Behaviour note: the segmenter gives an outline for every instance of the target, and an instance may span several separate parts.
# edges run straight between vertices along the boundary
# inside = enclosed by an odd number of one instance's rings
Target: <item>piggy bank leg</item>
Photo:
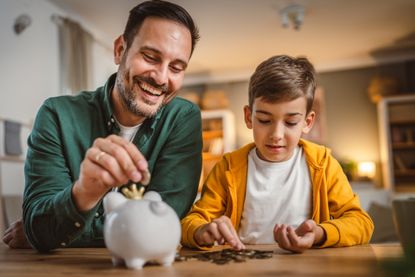
[[[142,269],[143,265],[145,264],[145,260],[140,258],[131,258],[133,259],[129,259],[125,260],[126,265],[128,268],[135,269]]]
[[[114,266],[119,266],[124,265],[124,260],[121,258],[116,256],[112,256],[112,262]]]
[[[166,266],[171,266],[175,259],[175,257],[176,253],[174,251],[173,253],[169,255],[158,261],[161,265]]]

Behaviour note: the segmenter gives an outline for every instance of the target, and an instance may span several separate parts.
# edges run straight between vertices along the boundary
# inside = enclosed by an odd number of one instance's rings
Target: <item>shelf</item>
[[[384,187],[394,192],[400,192],[415,191],[415,171],[414,167],[415,163],[415,92],[413,94],[385,97],[380,100],[377,105],[379,125],[379,131],[380,153]]]
[[[13,162],[22,163],[26,162],[24,161],[26,160],[18,156],[6,156],[0,155],[0,161]]]
[[[401,143],[394,142],[392,145],[392,149],[397,150],[401,150],[414,149],[415,151],[415,142],[399,142]]]
[[[203,160],[207,161],[214,160],[220,160],[222,156],[222,154],[217,154],[219,155],[208,153],[210,152],[203,152],[202,154]]]
[[[395,191],[397,192],[406,193],[411,192],[415,192],[415,183],[402,183],[400,184],[396,184],[395,187]]]
[[[415,177],[415,169],[407,169],[403,170],[395,170],[395,176],[398,177]]]
[[[212,130],[208,131],[203,131],[203,136],[202,134],[203,140],[209,140],[217,138],[222,138],[223,136],[223,131],[221,130]]]
[[[415,125],[415,120],[409,119],[403,119],[401,120],[391,120],[390,123],[392,125]]]

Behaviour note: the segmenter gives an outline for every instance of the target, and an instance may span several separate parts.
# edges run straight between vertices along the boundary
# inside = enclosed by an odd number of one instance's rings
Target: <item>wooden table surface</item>
[[[124,267],[112,267],[110,254],[106,248],[72,248],[60,249],[47,254],[40,254],[30,249],[9,249],[5,244],[0,244],[0,276],[4,277],[13,276],[37,276],[41,277],[56,276],[188,276],[316,276],[378,276],[382,275],[381,261],[388,258],[398,258],[403,255],[400,245],[396,243],[389,244],[375,244],[341,248],[311,249],[301,254],[291,254],[279,248],[275,245],[252,245],[247,248],[259,250],[274,250],[274,255],[268,259],[247,260],[246,262],[238,263],[231,262],[224,265],[219,265],[209,262],[194,260],[175,262],[171,267],[164,267],[156,265],[146,265],[142,270],[131,270]],[[195,252],[184,249],[180,249],[180,254],[187,255]],[[220,246],[213,250],[221,250]]]

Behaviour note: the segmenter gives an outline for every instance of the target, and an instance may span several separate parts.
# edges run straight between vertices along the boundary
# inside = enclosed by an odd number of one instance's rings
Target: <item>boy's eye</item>
[[[260,124],[267,124],[271,122],[272,121],[268,120],[257,119]]]
[[[297,122],[287,122],[285,123],[289,126],[295,126],[299,123]]]

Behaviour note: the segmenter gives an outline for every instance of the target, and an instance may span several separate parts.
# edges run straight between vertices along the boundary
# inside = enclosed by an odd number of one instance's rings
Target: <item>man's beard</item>
[[[161,90],[162,92],[160,97],[164,97],[164,95],[168,92],[168,88],[165,84],[161,86],[157,84],[153,78],[146,77],[140,76],[134,76],[130,85],[125,85],[125,83],[129,84],[130,82],[129,73],[124,73],[124,69],[120,69],[116,77],[116,85],[119,95],[124,107],[130,112],[137,116],[142,117],[146,117],[150,118],[155,116],[158,112],[164,105],[165,101],[161,103],[154,103],[143,99],[144,104],[136,102],[136,93],[131,89],[135,86],[139,87],[139,83],[142,82],[146,83],[157,89]],[[147,106],[154,106],[158,105],[156,109],[151,110],[145,107]]]

